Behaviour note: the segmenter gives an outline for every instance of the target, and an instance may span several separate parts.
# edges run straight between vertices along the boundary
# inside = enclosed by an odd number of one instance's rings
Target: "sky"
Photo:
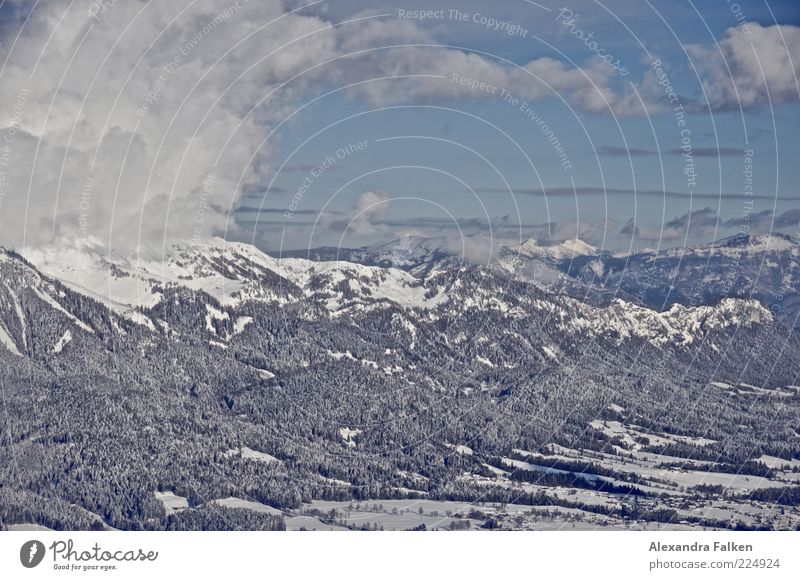
[[[719,239],[745,231],[800,234],[800,79],[800,6],[796,1],[640,2],[435,2],[183,0],[179,1],[0,1],[0,245],[17,248],[57,243],[90,243],[122,251],[164,247],[177,240],[202,240],[214,235],[253,243],[271,252],[327,245],[353,247],[416,236],[461,240],[466,236],[554,243],[577,238],[614,252],[667,248]]]

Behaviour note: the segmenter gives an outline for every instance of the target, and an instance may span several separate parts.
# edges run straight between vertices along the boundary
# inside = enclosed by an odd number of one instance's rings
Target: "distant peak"
[[[577,238],[566,240],[560,243],[552,243],[540,242],[533,239],[529,239],[520,244],[519,249],[521,253],[533,257],[547,257],[557,259],[562,259],[580,256],[592,256],[600,253],[597,248]]]
[[[718,247],[730,247],[728,248],[746,247],[750,249],[764,251],[776,251],[789,249],[797,244],[791,237],[785,234],[776,232],[770,233],[746,234],[739,234],[720,240],[711,245]]]

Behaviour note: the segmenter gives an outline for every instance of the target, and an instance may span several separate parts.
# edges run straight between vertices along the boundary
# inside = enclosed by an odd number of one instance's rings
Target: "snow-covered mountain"
[[[480,259],[469,259],[463,255],[461,247],[443,238],[407,238],[354,250],[327,248],[294,253],[318,261],[341,259],[374,265],[392,265],[392,258],[402,254],[403,259],[396,261],[397,266],[424,278],[429,271],[450,270],[462,266],[464,262],[483,263],[499,270],[500,275],[533,284],[551,293],[571,296],[583,302],[607,306],[618,299],[659,311],[668,310],[674,305],[692,306],[713,305],[725,298],[753,299],[770,309],[783,324],[793,328],[800,328],[800,245],[797,240],[782,234],[761,234],[757,235],[739,235],[708,244],[622,255],[600,250],[579,239],[556,243],[533,240],[513,241],[493,241],[486,236],[465,238],[464,247],[484,243],[491,251],[484,251]],[[411,248],[406,254],[397,248]]]
[[[129,256],[106,252],[99,244],[59,242],[44,248],[26,250],[23,255],[42,272],[58,280],[78,292],[97,299],[113,309],[124,311],[134,307],[149,308],[160,302],[165,288],[182,287],[207,293],[222,303],[234,305],[249,299],[281,302],[299,298],[298,288],[288,280],[276,276],[274,272],[276,261],[248,245],[213,240],[200,244],[175,244],[164,251],[144,250]]]
[[[517,250],[521,255],[529,257],[546,258],[554,260],[574,259],[583,256],[596,256],[601,252],[593,246],[579,239],[566,240],[560,243],[550,244],[544,245],[532,239],[527,239],[519,245],[518,249],[513,246],[507,246],[511,250]]]
[[[757,300],[772,311],[778,319],[791,328],[800,328],[800,245],[796,240],[781,234],[737,236],[706,245],[666,250],[658,253],[646,252],[625,256],[600,255],[561,262],[557,267],[571,279],[604,293],[612,291],[636,301],[643,305],[660,310],[670,308],[673,304],[692,305],[713,304],[726,297],[732,297]]]
[[[24,256],[42,272],[60,281],[75,291],[98,300],[115,310],[124,312],[136,307],[150,308],[162,301],[165,289],[178,287],[206,293],[224,305],[234,308],[249,302],[283,305],[305,301],[322,305],[331,312],[389,302],[409,307],[426,307],[437,303],[439,299],[427,296],[421,282],[405,271],[393,268],[383,268],[344,261],[318,262],[300,258],[274,258],[247,244],[212,239],[201,243],[177,243],[160,252],[139,252],[135,255],[125,256],[104,253],[100,246],[85,244],[78,246],[59,243],[43,249],[29,249]]]
[[[0,349],[18,357],[24,357],[43,342],[51,341],[54,345],[59,343],[59,350],[68,342],[72,340],[70,329],[84,333],[94,334],[91,324],[84,321],[85,313],[80,312],[80,306],[68,303],[66,291],[59,283],[44,275],[14,252],[0,251]],[[44,324],[38,329],[30,322],[34,319],[41,319]]]
[[[491,263],[495,260],[515,256],[520,256],[527,259],[542,259],[557,260],[600,255],[601,251],[580,239],[573,239],[560,242],[544,242],[532,239],[514,240],[495,238],[487,234],[480,233],[466,235],[461,238],[408,236],[359,248],[324,247],[292,251],[282,255],[286,257],[301,257],[317,261],[330,261],[341,260],[376,266],[412,269],[444,259],[453,258],[478,263]]]
[[[770,322],[773,315],[754,299],[725,299],[716,304],[685,306],[675,303],[663,312],[617,298],[605,305],[590,304],[576,296],[548,293],[512,271],[458,261],[443,254],[409,270],[367,265],[340,260],[318,261],[295,257],[275,259],[250,245],[215,239],[200,243],[178,243],[161,252],[140,252],[135,257],[104,253],[98,245],[59,245],[25,252],[25,258],[42,273],[78,293],[98,301],[123,317],[151,326],[146,313],[164,301],[166,290],[179,288],[207,295],[221,307],[242,315],[258,304],[277,306],[302,305],[321,308],[329,316],[348,316],[356,320],[375,310],[400,309],[410,325],[421,321],[428,324],[457,315],[494,312],[503,319],[522,319],[534,317],[562,332],[577,335],[645,338],[656,345],[680,346],[692,343],[710,330]],[[551,263],[598,255],[597,250],[581,242],[542,247],[529,240],[516,249],[523,257],[547,258]]]
[[[479,264],[421,242],[398,265],[377,265],[367,250],[352,251],[363,261],[270,256],[249,245],[215,239],[129,255],[110,253],[97,244],[65,244],[24,252],[0,251],[0,375],[5,413],[0,418],[9,434],[0,447],[0,490],[0,512],[50,527],[88,528],[94,523],[134,529],[198,525],[160,507],[163,497],[187,497],[187,518],[219,513],[215,502],[247,498],[252,504],[292,510],[313,500],[414,497],[474,502],[491,492],[495,502],[515,502],[519,483],[530,484],[527,459],[514,450],[585,449],[585,453],[670,455],[672,462],[695,460],[697,453],[721,470],[767,470],[747,462],[752,452],[789,459],[800,450],[796,435],[800,340],[757,296],[716,296],[711,301],[654,308],[633,292],[590,291],[615,279],[618,259],[581,245],[541,250],[534,243],[504,249],[497,262],[517,257],[531,276],[505,263]],[[627,493],[642,481],[621,471],[600,491],[590,480],[577,482],[599,494]],[[241,526],[255,526],[250,515],[232,510],[222,515]],[[628,498],[614,495],[611,511],[627,518]],[[660,509],[665,501],[644,488],[641,504]],[[574,486],[576,480],[547,472],[549,484]],[[792,245],[767,255],[767,261],[795,255]],[[558,275],[551,286],[540,281],[545,265]],[[528,506],[544,500],[526,491]]]
[[[18,357],[41,356],[50,363],[56,354],[63,359],[99,340],[103,351],[123,337],[143,336],[150,344],[184,342],[204,348],[230,349],[258,359],[255,370],[272,373],[276,366],[291,367],[291,363],[267,363],[256,351],[277,317],[290,327],[310,329],[325,325],[324,341],[312,337],[305,357],[347,352],[335,346],[337,334],[356,327],[391,341],[384,349],[411,365],[424,351],[439,363],[514,368],[534,363],[548,366],[578,364],[587,347],[611,360],[655,349],[686,361],[725,359],[733,345],[763,344],[767,335],[776,343],[796,344],[798,337],[779,321],[779,316],[754,296],[715,296],[707,302],[687,305],[674,300],[663,308],[654,308],[630,287],[627,294],[593,292],[595,284],[608,287],[617,260],[580,243],[543,251],[529,242],[522,260],[535,256],[538,276],[544,263],[554,270],[563,267],[561,278],[577,282],[554,289],[503,265],[479,265],[436,251],[429,260],[405,269],[368,265],[340,260],[312,260],[296,257],[276,258],[246,244],[215,239],[200,243],[178,243],[158,252],[139,252],[132,257],[106,252],[97,244],[59,245],[25,252],[25,257],[4,250],[0,266],[0,350]],[[580,248],[584,265],[573,271],[563,264],[581,261],[561,256]],[[748,373],[768,364],[768,360],[747,363]],[[796,246],[785,242],[777,252],[796,252]],[[731,252],[727,245],[710,248],[726,257]],[[381,367],[383,355],[365,359]],[[629,258],[635,266],[648,257],[636,256]],[[583,280],[589,267],[593,278]],[[602,260],[596,268],[589,260]]]

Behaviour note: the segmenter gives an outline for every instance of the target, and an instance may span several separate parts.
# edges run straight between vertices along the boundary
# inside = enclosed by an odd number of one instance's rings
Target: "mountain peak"
[[[543,243],[533,239],[529,239],[520,244],[519,251],[524,255],[531,257],[545,257],[559,260],[582,256],[591,256],[600,254],[598,249],[580,239],[576,238],[566,240],[560,243]]]
[[[782,251],[797,247],[797,243],[791,236],[777,232],[770,233],[748,234],[739,234],[725,238],[715,243],[711,246],[720,247],[741,248],[746,247],[755,251]]]

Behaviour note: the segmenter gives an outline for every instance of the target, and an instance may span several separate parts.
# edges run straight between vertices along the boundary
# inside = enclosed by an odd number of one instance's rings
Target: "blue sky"
[[[274,178],[275,191],[243,202],[278,212],[309,175],[297,167],[311,167],[350,141],[368,140],[368,148],[339,162],[315,181],[299,205],[303,210],[351,216],[361,191],[382,191],[389,199],[374,221],[392,226],[376,229],[375,236],[419,231],[424,218],[442,220],[442,229],[459,220],[466,231],[477,231],[493,224],[523,226],[523,232],[557,239],[571,228],[527,228],[544,222],[587,224],[588,237],[611,248],[653,247],[658,241],[616,235],[630,219],[648,231],[689,212],[710,209],[720,217],[719,226],[707,224],[697,231],[686,228],[690,239],[706,241],[739,231],[731,221],[747,212],[785,211],[800,207],[797,125],[800,111],[797,99],[724,110],[702,111],[702,88],[684,45],[713,46],[732,27],[745,23],[796,24],[800,17],[797,3],[741,3],[738,12],[734,3],[695,3],[703,22],[689,3],[610,3],[606,6],[623,24],[593,1],[549,5],[551,12],[520,2],[505,2],[495,6],[477,2],[459,4],[459,10],[472,16],[465,22],[435,15],[415,22],[433,34],[437,42],[495,56],[521,65],[543,56],[571,60],[579,66],[590,66],[592,52],[556,20],[560,9],[569,6],[577,24],[629,70],[628,76],[612,79],[616,86],[641,82],[649,68],[646,50],[668,64],[670,81],[687,110],[696,105],[686,117],[697,175],[696,184],[687,184],[680,129],[671,111],[642,115],[614,115],[607,112],[589,112],[562,102],[558,97],[532,100],[527,104],[543,118],[566,150],[571,168],[565,171],[551,144],[530,118],[503,98],[468,97],[397,100],[384,108],[341,91],[321,99],[281,132],[275,157],[290,168]],[[317,230],[300,233],[299,245],[335,244],[356,245],[365,240],[349,231],[333,241],[315,213],[284,215],[273,213],[259,216],[262,226],[316,222]],[[488,29],[475,14],[517,24],[527,31],[526,38]],[[753,149],[752,206],[745,207],[744,150]],[[355,2],[321,11],[334,22],[364,13]],[[428,1],[403,3],[405,12],[438,8]],[[390,3],[385,11],[365,2],[363,6],[397,19],[399,6]],[[662,245],[681,245],[685,237],[671,233]],[[796,233],[797,225],[779,230]],[[574,181],[578,195],[569,194]]]
[[[68,235],[126,248],[215,235],[249,241],[271,250],[324,245],[356,246],[413,235],[453,238],[487,232],[501,239],[534,238],[552,244],[577,237],[614,251],[679,246],[733,235],[746,226],[755,232],[778,231],[796,236],[800,230],[800,144],[796,135],[800,111],[800,9],[796,1],[642,2],[461,1],[457,7],[433,2],[178,0],[169,3],[44,0],[36,4],[14,0],[0,3],[0,46],[6,59],[0,74],[0,130],[13,134],[13,150],[0,194],[0,243],[23,247]]]

